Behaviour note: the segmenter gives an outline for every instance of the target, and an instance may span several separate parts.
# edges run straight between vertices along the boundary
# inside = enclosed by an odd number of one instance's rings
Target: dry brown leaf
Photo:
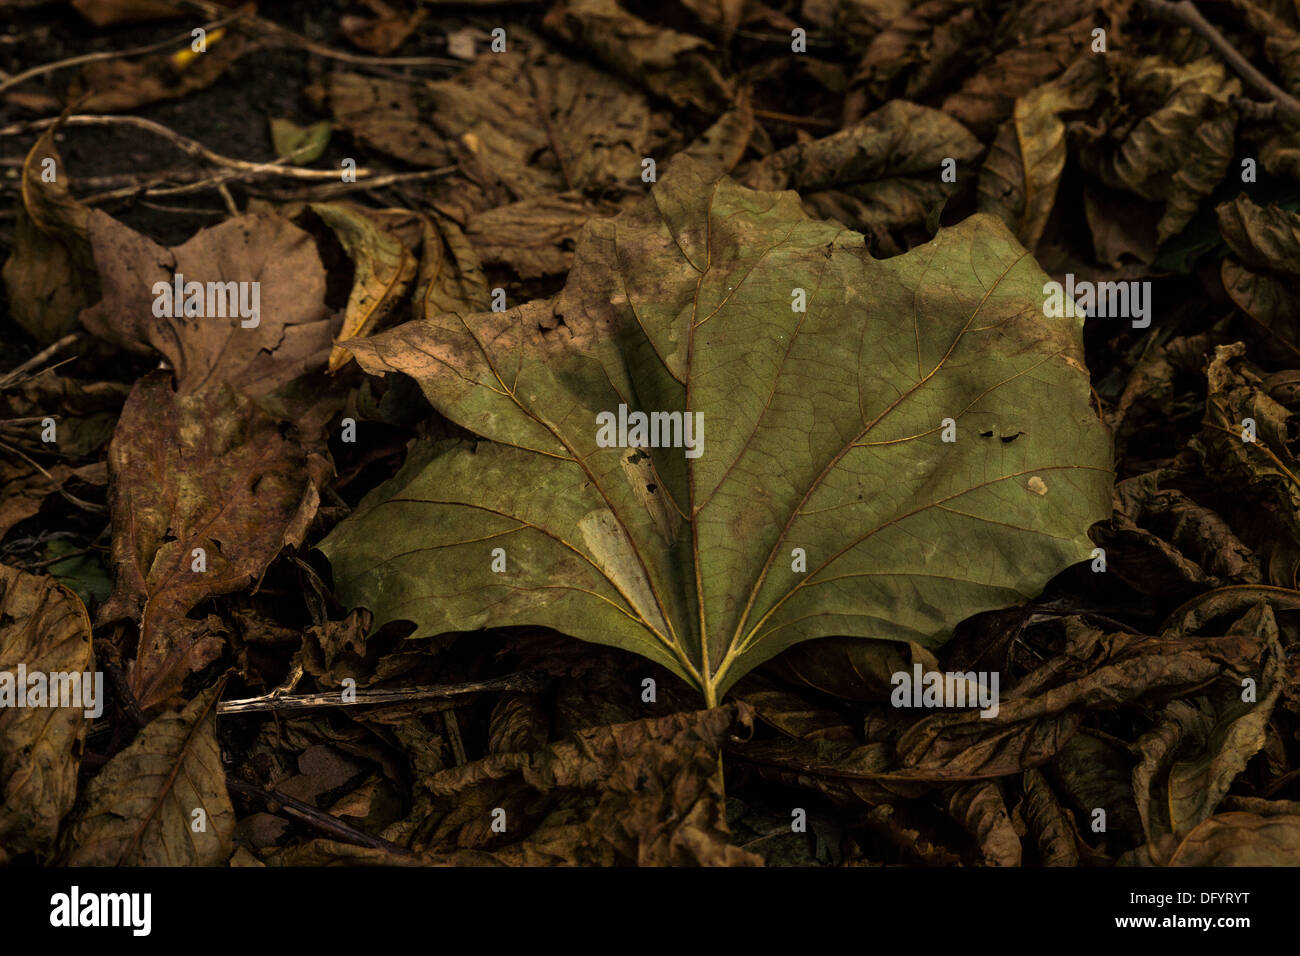
[[[1030,0],[1011,6],[996,27],[992,41],[997,53],[962,83],[961,89],[945,98],[942,109],[984,138],[1011,114],[1014,102],[1064,71],[1074,60],[1097,61],[1089,49],[1091,31],[1096,23],[1096,4],[1091,0]]]
[[[92,701],[88,701],[79,676],[77,686],[83,690],[71,707],[57,706],[52,696],[48,706],[13,706],[13,700],[0,707],[0,865],[30,850],[46,855],[52,848],[62,819],[74,804],[83,741],[92,719],[86,714],[105,707],[107,687],[90,685]],[[28,695],[28,687],[16,684],[20,666],[30,675],[76,674],[88,678],[94,669],[90,623],[80,599],[52,578],[28,574],[0,563],[0,671],[14,681],[16,694]]]
[[[110,59],[93,62],[83,66],[71,93],[79,113],[124,112],[153,103],[177,99],[210,86],[217,81],[234,62],[256,47],[238,33],[219,27],[205,36],[206,50],[200,53],[182,41],[176,51],[153,54],[138,60]]]
[[[142,708],[149,709],[171,699],[189,673],[206,665],[220,653],[224,642],[209,626],[186,617],[205,598],[242,589],[258,579],[283,546],[299,544],[319,502],[318,489],[328,475],[329,464],[282,433],[278,423],[248,399],[222,387],[191,395],[174,394],[164,373],[142,378],[128,399],[109,451],[115,582],[113,594],[98,613],[101,624],[128,618],[140,623],[139,649],[128,673],[130,685]],[[195,570],[198,548],[203,549],[203,571]]]
[[[1024,818],[1036,842],[1042,864],[1049,866],[1078,866],[1079,860],[1074,828],[1066,812],[1061,806],[1043,774],[1035,769],[1029,769],[1023,775],[1025,798],[1023,808]]]
[[[1086,59],[1054,83],[1043,85],[1015,99],[1011,119],[1000,127],[985,160],[979,182],[979,209],[999,215],[1030,251],[1036,248],[1055,204],[1057,191],[1066,162],[1066,125],[1060,116],[1064,112],[1086,108],[1094,101],[1098,92],[1100,65],[1096,60]]]
[[[1156,227],[1156,240],[1159,244],[1182,231],[1195,214],[1201,200],[1208,196],[1225,176],[1233,159],[1237,113],[1230,100],[1241,93],[1241,85],[1217,58],[1205,57],[1180,66],[1158,55],[1134,59],[1108,54],[1106,60],[1119,93],[1119,101],[1111,106],[1100,124],[1107,129],[1080,149],[1079,158],[1085,169],[1103,184],[1160,205],[1160,212]]]
[[[1274,205],[1259,206],[1244,194],[1216,208],[1220,233],[1235,258],[1225,258],[1220,269],[1224,287],[1236,305],[1272,333],[1292,354],[1300,355],[1300,266],[1300,215]]]
[[[999,786],[993,781],[980,781],[955,787],[948,794],[947,811],[976,842],[981,854],[981,864],[987,866],[1020,866],[1022,853],[1019,836],[1014,829]]]
[[[545,26],[566,42],[585,47],[611,71],[640,86],[655,97],[705,116],[717,116],[732,105],[733,90],[714,65],[716,51],[703,39],[646,22],[622,9],[616,0],[563,0],[547,11]]]
[[[1175,866],[1211,867],[1226,866],[1300,866],[1300,816],[1263,816],[1242,812],[1230,812],[1211,817],[1193,830],[1177,848],[1169,864]]]
[[[485,849],[502,862],[527,865],[635,863],[641,865],[742,865],[759,863],[759,859],[728,843],[723,811],[719,751],[731,728],[750,724],[753,712],[741,703],[717,708],[583,730],[566,739],[529,753],[499,753],[434,776],[426,783],[435,795],[435,813],[419,827],[413,847],[435,853],[466,849]],[[504,810],[505,834],[494,833],[492,825],[496,808]]]
[[[468,214],[513,201],[545,196],[568,190],[640,186],[641,162],[667,134],[666,120],[653,113],[644,95],[620,80],[534,42],[516,41],[520,47],[501,54],[485,53],[454,79],[428,84],[426,88],[339,72],[330,79],[330,101],[336,121],[364,143],[418,165],[441,166],[458,160],[464,177],[478,193],[455,197]]]
[[[62,864],[70,866],[223,866],[230,857],[235,818],[227,790],[215,728],[215,708],[224,680],[197,697],[180,712],[161,714],[143,728],[131,745],[114,756],[87,786],[86,807],[66,829]]]
[[[923,221],[939,211],[958,185],[941,180],[944,160],[952,159],[961,164],[975,159],[982,147],[963,126],[940,111],[896,99],[843,131],[808,143],[798,143],[762,159],[742,172],[739,180],[752,189],[767,190],[791,188],[798,190],[809,214],[821,218],[833,218],[860,230],[883,230]]]
[[[36,141],[23,163],[21,190],[22,201],[16,217],[13,251],[5,263],[3,273],[11,317],[40,343],[49,344],[75,327],[77,313],[99,297],[99,285],[86,229],[91,209],[75,199],[70,190],[67,170],[53,140],[56,129],[50,128]]]
[[[190,395],[212,384],[224,384],[251,395],[265,395],[326,362],[339,321],[325,307],[326,276],[312,237],[285,219],[267,214],[244,215],[203,230],[183,245],[167,249],[96,209],[89,219],[89,234],[103,289],[103,300],[80,315],[83,325],[94,334],[136,353],[160,352],[173,367],[179,394]],[[246,318],[239,314],[168,317],[155,315],[156,285],[173,286],[176,274],[205,287],[205,312],[213,303],[234,314],[226,293],[212,295],[211,283],[242,283],[236,294],[251,310],[255,282],[260,315]]]

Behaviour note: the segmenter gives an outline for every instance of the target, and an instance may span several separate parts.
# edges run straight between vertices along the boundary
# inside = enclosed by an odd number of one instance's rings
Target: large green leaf
[[[806,217],[794,192],[755,192],[707,175],[687,160],[632,211],[587,225],[565,288],[556,297],[500,313],[435,315],[350,346],[366,371],[411,374],[437,409],[486,441],[416,445],[399,475],[375,491],[323,542],[341,598],[386,620],[411,619],[421,634],[519,624],[548,626],[582,639],[619,646],[661,662],[697,685],[711,704],[746,671],[799,641],[834,634],[942,645],[956,623],[977,611],[1025,600],[1061,569],[1089,556],[1088,527],[1109,514],[1110,440],[1091,408],[1078,319],[1044,317],[1044,273],[994,217],[976,216],[903,256],[874,261],[857,232]],[[597,415],[624,404],[633,410],[703,414],[703,454],[687,459],[682,448],[606,448],[597,446]],[[507,552],[506,571],[491,570],[494,548]],[[807,312],[793,311],[794,288],[806,291]],[[945,418],[957,422],[956,442],[942,441]],[[796,547],[806,553],[806,572],[793,571]]]

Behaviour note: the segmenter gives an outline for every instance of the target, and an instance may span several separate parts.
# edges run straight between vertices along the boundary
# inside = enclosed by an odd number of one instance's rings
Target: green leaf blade
[[[942,644],[957,623],[975,612],[1029,598],[1056,572],[1090,554],[1087,528],[1109,514],[1111,464],[1108,434],[1091,409],[1079,319],[1046,318],[1042,306],[1045,275],[997,219],[977,215],[903,256],[874,261],[858,233],[805,216],[794,193],[755,193],[724,179],[713,183],[686,161],[629,214],[588,225],[566,287],[555,299],[477,316],[438,315],[356,344],[355,357],[369,373],[399,371],[414,376],[435,408],[491,443],[421,453],[323,542],[345,601],[416,622],[420,633],[531,623],[635,651],[670,666],[714,701],[745,672],[796,642],[830,634]],[[682,448],[600,448],[596,415],[629,409],[703,417],[703,453],[689,459]],[[508,571],[490,571],[491,546],[507,548]],[[942,441],[943,420],[956,421],[957,441]],[[794,289],[804,289],[807,311],[793,311]],[[794,548],[804,549],[806,571],[792,568]],[[425,517],[398,499],[439,509]],[[439,582],[422,593],[408,581]]]

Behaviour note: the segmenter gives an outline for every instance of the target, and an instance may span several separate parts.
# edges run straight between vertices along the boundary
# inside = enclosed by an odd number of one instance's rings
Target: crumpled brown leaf
[[[330,104],[339,125],[367,144],[418,165],[440,166],[459,161],[462,174],[478,193],[458,200],[471,213],[509,202],[575,189],[603,189],[640,185],[641,162],[669,132],[664,119],[653,113],[644,95],[618,79],[546,47],[543,43],[517,38],[518,47],[499,54],[485,53],[453,79],[428,84],[426,88],[348,73],[334,73],[330,80]]]
[[[892,794],[915,795],[933,784],[988,779],[1040,766],[1060,751],[1079,729],[1087,712],[1113,710],[1141,699],[1195,691],[1226,673],[1247,673],[1261,651],[1258,637],[1236,634],[1214,637],[1160,638],[1121,633],[1107,634],[1072,620],[1066,622],[1066,645],[1062,653],[1045,661],[1012,688],[1001,690],[998,714],[985,717],[976,709],[932,713],[906,725],[896,739],[885,725],[885,735],[864,745],[842,740],[780,741],[731,745],[728,752],[782,780],[816,788],[840,801],[886,802]],[[902,721],[898,711],[888,709],[891,721]]]
[[[1045,776],[1038,769],[1029,769],[1022,775],[1025,794],[1022,812],[1029,830],[1034,838],[1041,862],[1047,866],[1078,866],[1079,856],[1073,822],[1057,799]]]
[[[57,441],[52,443],[34,442],[27,449],[58,455],[65,460],[81,459],[93,454],[108,441],[123,403],[130,390],[128,384],[112,381],[90,381],[57,375],[53,369],[46,368],[0,391],[0,419],[26,419],[37,422],[46,417],[55,418]],[[5,441],[12,443],[19,441],[16,435],[5,434]],[[30,427],[22,429],[31,434]]]
[[[947,811],[975,841],[980,850],[982,866],[1020,866],[1022,853],[1020,839],[1013,826],[999,786],[993,781],[978,781],[954,787],[948,794]]]
[[[899,739],[900,776],[936,779],[973,779],[1019,772],[1045,762],[1079,729],[1085,710],[1112,709],[1143,697],[1188,692],[1207,685],[1227,671],[1244,671],[1258,654],[1258,640],[1242,635],[1171,640],[1123,633],[1107,634],[1073,623],[1067,625],[1067,644],[1064,654],[1047,661],[1013,688],[1002,692],[998,715],[983,718],[977,710],[933,714],[912,725]]]
[[[1256,683],[1250,700],[1245,700],[1241,679],[1194,700],[1173,700],[1166,707],[1157,725],[1136,741],[1142,760],[1134,770],[1134,789],[1153,860],[1159,861],[1161,838],[1168,833],[1181,840],[1211,815],[1239,773],[1264,744],[1265,729],[1283,687],[1284,657],[1272,609],[1262,601],[1231,628],[1230,633],[1253,636],[1260,644],[1260,667],[1246,674]]]
[[[719,708],[588,729],[533,752],[499,753],[440,773],[426,782],[436,801],[432,815],[418,827],[412,846],[416,851],[437,853],[463,849],[485,850],[498,860],[513,865],[573,864],[586,865],[753,865],[762,860],[728,843],[722,803],[720,747],[733,728],[749,726],[753,713],[745,704],[729,704]],[[506,834],[492,832],[493,809],[505,809]]]
[[[1107,187],[1128,192],[1158,205],[1154,239],[1159,244],[1182,231],[1195,214],[1200,201],[1223,179],[1233,158],[1237,115],[1230,98],[1241,93],[1241,85],[1217,58],[1205,57],[1180,66],[1157,55],[1134,59],[1107,53],[1106,61],[1119,94],[1117,102],[1107,105],[1098,124],[1105,132],[1089,131],[1092,141],[1082,145],[1078,155],[1083,168]]]
[[[1162,469],[1121,481],[1115,488],[1116,510],[1109,527],[1100,532],[1097,539],[1107,550],[1108,573],[1114,573],[1136,590],[1149,595],[1189,593],[1193,590],[1230,584],[1258,584],[1264,579],[1259,559],[1218,512],[1201,505],[1176,487],[1166,487],[1166,478],[1176,481],[1176,475],[1165,474],[1172,469]]]
[[[844,130],[808,143],[797,143],[764,158],[744,170],[738,179],[751,188],[760,190],[797,189],[810,216],[836,219],[853,228],[875,232],[920,222],[939,210],[958,185],[941,181],[943,160],[953,158],[960,164],[973,160],[982,151],[979,142],[959,123],[938,110],[896,99]]]
[[[1243,342],[1216,347],[1214,357],[1207,370],[1207,404],[1201,432],[1189,444],[1203,460],[1206,475],[1268,510],[1289,533],[1294,541],[1300,544],[1300,489],[1295,482],[1300,446],[1293,414],[1266,392],[1262,373],[1246,359]],[[1244,440],[1248,430],[1247,419],[1253,422],[1255,441]]]
[[[299,545],[319,502],[318,490],[328,475],[329,464],[294,438],[283,435],[277,422],[247,398],[221,386],[191,395],[173,394],[165,374],[153,374],[139,381],[126,404],[109,452],[115,581],[113,594],[98,612],[100,624],[128,618],[140,623],[139,649],[128,673],[130,687],[144,710],[169,701],[187,675],[210,662],[222,651],[222,638],[186,615],[205,598],[238,590],[257,580],[284,545]],[[206,570],[195,571],[194,548],[203,548]]]
[[[982,137],[992,133],[996,125],[1008,117],[1016,100],[1029,95],[1037,87],[1061,73],[1072,61],[1095,62],[1097,58],[1089,51],[1090,33],[1095,24],[1096,4],[1093,0],[1030,0],[1010,6],[995,29],[992,40],[995,55],[964,80],[960,89],[944,100],[942,109]]]
[[[717,52],[703,39],[646,22],[622,9],[616,0],[561,0],[546,13],[545,26],[566,42],[585,47],[609,69],[676,107],[691,110],[709,117],[718,115],[731,105],[734,90],[713,64]]]
[[[347,14],[340,18],[340,28],[350,41],[359,47],[380,56],[388,56],[404,43],[428,14],[428,8],[420,8],[408,13],[396,9],[381,0],[365,0],[365,5],[374,13],[375,17],[364,17]]]
[[[71,92],[79,112],[123,112],[152,103],[176,99],[210,86],[237,60],[257,46],[230,28],[219,28],[206,35],[206,50],[200,54],[182,40],[176,51],[152,54],[137,60],[113,59],[94,61],[83,66]]]
[[[38,513],[46,497],[57,492],[69,478],[73,477],[74,470],[68,466],[57,464],[43,471],[31,463],[7,456],[0,460],[0,535],[4,535],[14,526]]]
[[[53,847],[61,820],[75,802],[81,748],[90,723],[83,693],[72,707],[0,707],[0,865],[30,850],[46,855]],[[24,665],[28,673],[72,673],[86,675],[94,670],[90,622],[81,600],[50,577],[32,575],[0,563],[0,669],[17,679],[18,667]],[[104,686],[94,704],[104,707],[107,690]],[[15,686],[17,694],[27,694],[27,686]]]
[[[41,344],[52,343],[75,326],[77,314],[99,297],[99,283],[86,229],[91,209],[75,199],[70,190],[67,170],[53,140],[56,129],[50,128],[35,142],[22,167],[22,201],[16,217],[13,250],[3,267],[3,275],[11,317]],[[45,181],[45,172],[52,167],[54,178],[52,182]]]
[[[1094,59],[1084,59],[1054,82],[1042,85],[1014,99],[1011,118],[1000,127],[986,157],[979,181],[979,209],[999,215],[1026,248],[1032,251],[1036,248],[1055,205],[1056,195],[1066,163],[1066,125],[1060,114],[1087,108],[1096,98],[1102,78],[1100,63]]]
[[[1192,831],[1177,848],[1169,862],[1170,866],[1213,867],[1230,866],[1300,866],[1300,815],[1265,816],[1242,812],[1229,812],[1209,818]]]
[[[221,866],[230,858],[235,816],[228,794],[215,731],[215,707],[224,684],[223,680],[191,701],[182,711],[160,715],[143,728],[132,744],[112,758],[87,786],[85,809],[69,825],[64,836],[62,864],[70,866]]]
[[[311,236],[282,217],[259,213],[236,217],[201,231],[183,245],[167,249],[96,209],[89,219],[89,234],[103,289],[103,300],[81,314],[81,322],[91,333],[136,353],[160,352],[173,367],[179,394],[190,396],[210,384],[225,384],[251,395],[265,395],[307,372],[324,365],[332,347],[332,337],[340,322],[325,305],[326,275]],[[257,325],[244,327],[252,318],[209,316],[158,317],[154,314],[154,283],[172,284],[177,272],[188,282],[259,282],[260,314]]]
[[[1132,788],[1132,755],[1119,743],[1083,730],[1072,737],[1050,762],[1050,775],[1063,803],[1075,812],[1085,827],[1092,822],[1094,810],[1100,808],[1106,811],[1106,828],[1103,834],[1086,833],[1087,838],[1120,841],[1124,849],[1142,840],[1143,831]],[[1026,807],[1026,820],[1034,827],[1033,817]],[[1086,846],[1081,839],[1075,844],[1081,849]],[[1031,793],[1026,798],[1033,801]]]
[[[1300,215],[1274,205],[1259,206],[1244,194],[1229,203],[1220,204],[1216,209],[1220,232],[1235,258],[1224,258],[1221,269],[1224,288],[1237,306],[1266,328],[1294,355],[1300,356],[1300,262]]]
[[[572,265],[578,236],[588,220],[602,212],[600,207],[584,199],[570,195],[532,198],[486,210],[470,217],[464,232],[485,265],[506,265],[521,279],[565,274]]]
[[[845,123],[853,122],[874,105],[895,97],[920,101],[935,93],[955,75],[960,75],[975,63],[993,27],[993,4],[987,0],[921,0],[900,16],[892,17],[884,28],[872,39],[863,53],[845,104]]]

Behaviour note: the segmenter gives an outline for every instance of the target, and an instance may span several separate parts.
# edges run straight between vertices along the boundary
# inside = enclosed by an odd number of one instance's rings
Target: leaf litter
[[[80,33],[0,49],[7,193],[0,403],[0,856],[6,861],[134,865],[1293,865],[1300,860],[1300,678],[1294,665],[1300,598],[1300,283],[1295,11],[1247,1],[1193,20],[1173,4],[912,0],[867,4],[682,2],[669,14],[608,0],[450,10],[396,0],[257,13],[198,4],[85,0]],[[4,11],[14,33],[49,31],[40,6]],[[73,701],[64,680],[17,684],[20,673],[87,677]]]

